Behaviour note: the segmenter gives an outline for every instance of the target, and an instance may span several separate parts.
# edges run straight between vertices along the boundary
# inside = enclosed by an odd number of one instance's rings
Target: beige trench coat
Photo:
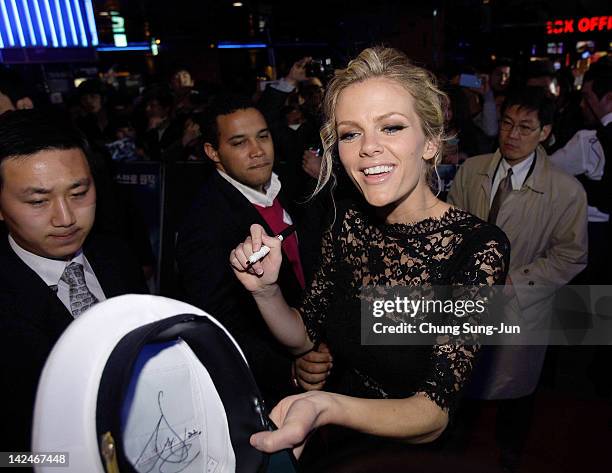
[[[550,324],[554,291],[566,284],[585,268],[587,260],[587,199],[582,186],[576,179],[552,164],[543,148],[538,146],[533,171],[526,179],[521,189],[512,191],[503,204],[498,215],[497,224],[507,235],[511,244],[511,256],[508,276],[512,279],[515,295],[505,308],[506,317],[510,320],[520,319],[524,331]],[[491,351],[486,362],[475,372],[472,394],[482,399],[498,399],[515,398],[531,394],[537,385],[545,356],[546,346],[501,346]],[[495,153],[470,158],[459,168],[448,196],[448,202],[486,221],[489,213],[493,177],[501,158],[499,150]]]

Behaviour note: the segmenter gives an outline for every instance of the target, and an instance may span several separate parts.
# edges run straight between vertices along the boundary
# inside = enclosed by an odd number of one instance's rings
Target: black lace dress
[[[445,410],[449,408],[471,372],[476,353],[479,348],[477,344],[439,344],[431,346],[362,346],[360,336],[360,288],[367,285],[402,286],[488,286],[504,283],[509,259],[509,241],[500,229],[456,208],[450,208],[438,219],[431,218],[412,224],[384,224],[352,203],[339,210],[335,225],[323,238],[321,266],[300,308],[310,338],[315,342],[326,340],[335,358],[333,380],[326,389],[353,396],[369,398],[406,398],[420,391]]]

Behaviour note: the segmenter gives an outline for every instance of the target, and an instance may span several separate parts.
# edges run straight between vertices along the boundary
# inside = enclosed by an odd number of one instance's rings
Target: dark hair
[[[174,97],[171,91],[168,87],[164,85],[159,85],[157,84],[152,86],[144,92],[144,101],[145,105],[149,102],[154,100],[158,101],[161,106],[165,108],[171,108],[174,103]]]
[[[612,58],[608,56],[600,59],[590,67],[583,77],[583,84],[592,80],[592,90],[599,100],[603,98],[605,94],[612,91]]]
[[[10,111],[0,115],[0,165],[5,159],[23,156],[24,157],[32,155],[41,151],[59,149],[57,150],[80,149],[88,156],[88,147],[84,138],[64,117],[46,114],[37,109]],[[0,189],[2,186],[2,175],[0,171]]]
[[[526,75],[528,80],[529,79],[541,77],[549,77],[554,78],[556,75],[555,70],[551,61],[547,59],[543,60],[539,60],[531,62],[527,66]]]
[[[506,110],[513,106],[531,111],[537,112],[539,121],[541,127],[552,124],[555,110],[554,100],[548,96],[545,89],[541,87],[531,86],[526,86],[510,91],[501,108],[501,116],[503,116]]]
[[[87,79],[79,84],[76,90],[78,96],[81,97],[88,94],[104,96],[104,86],[99,80],[95,79]]]
[[[216,96],[207,109],[200,127],[204,143],[210,143],[215,149],[219,147],[218,138],[219,133],[217,119],[218,116],[231,114],[239,110],[244,110],[253,108],[258,109],[254,103],[248,98],[242,95],[228,94],[225,94]]]

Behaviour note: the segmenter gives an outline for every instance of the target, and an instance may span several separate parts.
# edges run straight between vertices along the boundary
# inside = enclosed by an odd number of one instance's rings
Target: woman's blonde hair
[[[405,88],[414,99],[415,111],[419,118],[425,136],[428,141],[441,144],[444,138],[445,108],[448,100],[446,95],[438,88],[436,80],[432,73],[411,63],[405,54],[393,48],[373,47],[364,50],[348,64],[347,68],[337,73],[328,85],[323,104],[325,119],[320,133],[324,149],[321,171],[314,194],[318,192],[325,186],[332,176],[333,155],[337,152],[338,137],[336,129],[336,121],[335,110],[340,93],[349,86],[373,78],[382,78],[394,81]],[[426,161],[431,164],[428,169],[428,179],[441,157],[441,146],[439,146],[433,160]]]

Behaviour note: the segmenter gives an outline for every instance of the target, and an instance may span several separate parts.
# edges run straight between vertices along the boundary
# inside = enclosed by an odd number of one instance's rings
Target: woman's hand
[[[262,226],[258,224],[253,224],[250,228],[251,234],[244,242],[239,244],[235,249],[231,251],[229,260],[236,276],[248,291],[252,293],[258,293],[276,284],[282,260],[281,241],[273,236],[268,236]],[[254,253],[261,250],[262,244],[270,247],[270,252],[259,261],[253,264],[249,264],[249,257]]]
[[[289,448],[294,448],[294,454],[298,459],[303,449],[307,436],[316,428],[325,424],[324,416],[333,402],[331,393],[315,391],[287,397],[280,401],[270,414],[270,418],[277,426],[279,430],[259,432],[250,437],[251,445],[261,451],[270,453]]]

